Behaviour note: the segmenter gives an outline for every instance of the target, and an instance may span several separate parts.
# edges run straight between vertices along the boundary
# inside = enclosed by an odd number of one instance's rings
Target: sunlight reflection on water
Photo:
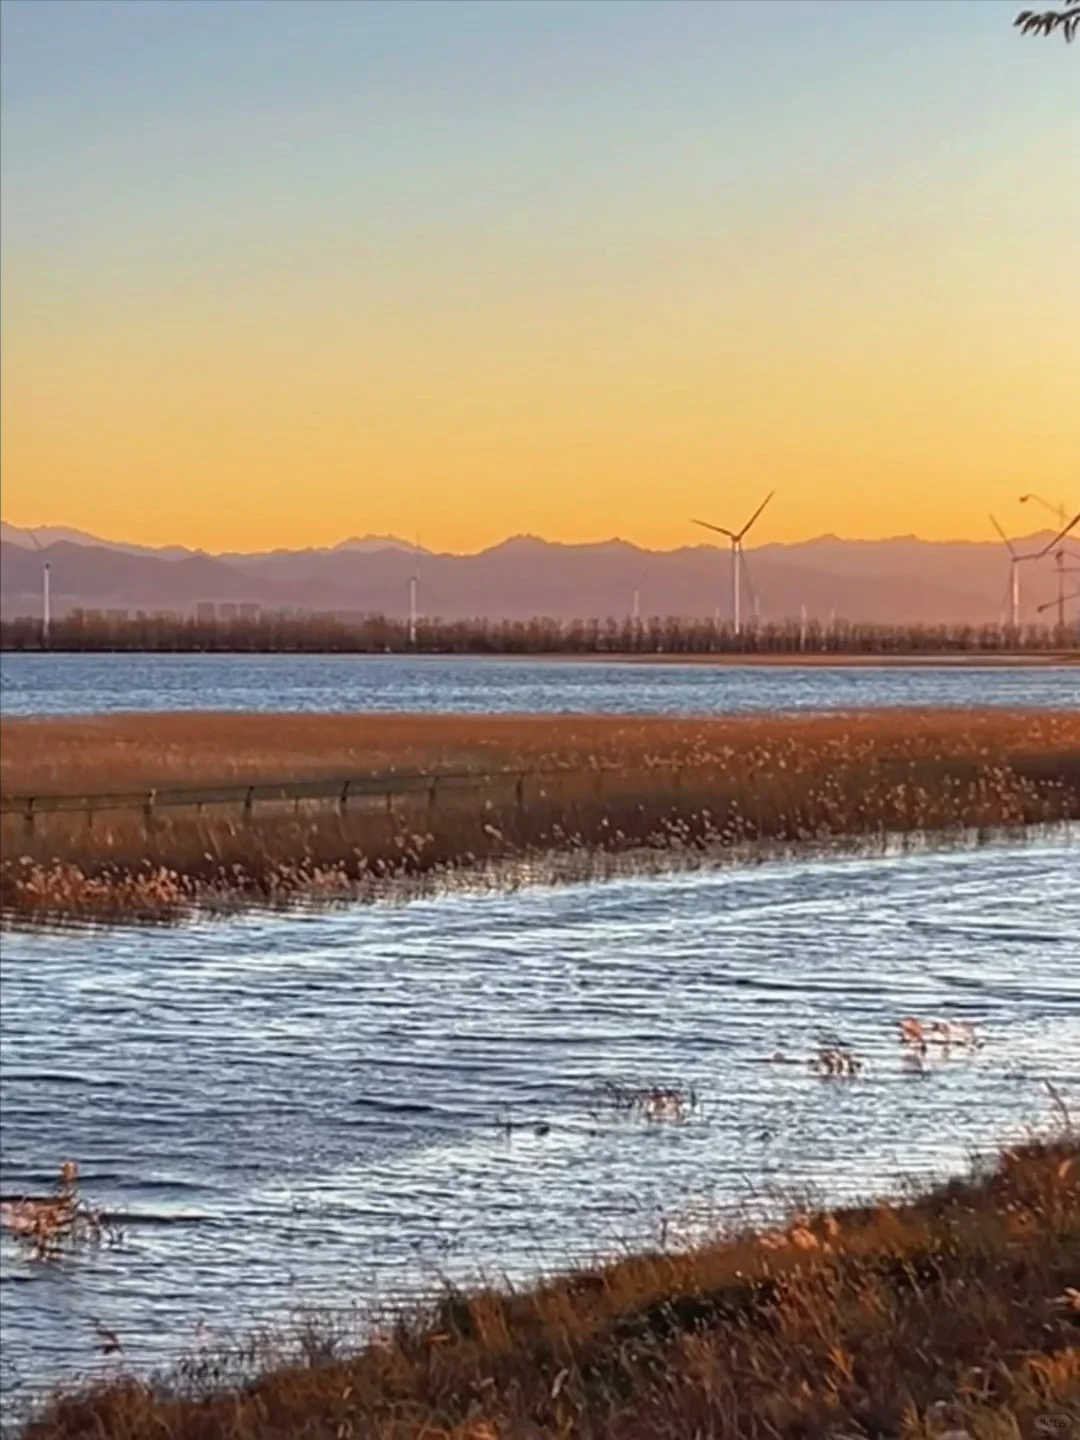
[[[47,655],[0,654],[0,713],[7,715],[95,713],[201,709],[323,712],[406,711],[534,713],[717,714],[751,711],[861,708],[871,706],[1080,706],[1080,666],[981,669],[970,666],[868,667],[751,666],[393,656]]]
[[[2,1256],[4,1381],[32,1386],[95,1364],[94,1321],[120,1334],[129,1364],[163,1364],[190,1344],[197,1323],[219,1337],[309,1306],[339,1306],[424,1292],[441,1277],[521,1276],[616,1248],[689,1231],[774,1187],[811,1186],[836,1197],[893,1187],[904,1173],[942,1172],[1047,1112],[1042,1080],[1075,1087],[1080,1046],[1080,872],[1075,845],[1063,834],[1018,844],[872,858],[826,856],[505,893],[465,893],[286,916],[262,913],[165,929],[5,935],[0,1130],[4,1193],[47,1186],[65,1157],[80,1161],[87,1197],[123,1218],[124,1244],[43,1266],[4,1241]],[[986,1045],[936,1060],[922,1077],[905,1068],[895,1024],[906,1015],[976,1021]],[[597,1099],[603,1082],[693,1087],[700,1103],[681,1123],[653,1123],[607,1110]],[[822,1081],[805,1064],[821,1043],[848,1045],[867,1067],[853,1082]]]

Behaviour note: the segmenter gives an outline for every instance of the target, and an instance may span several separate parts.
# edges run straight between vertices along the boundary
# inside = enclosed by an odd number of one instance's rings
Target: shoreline
[[[691,652],[583,651],[499,653],[426,650],[363,651],[343,649],[177,648],[107,648],[88,647],[76,649],[0,649],[0,657],[68,658],[90,656],[221,659],[351,659],[358,662],[398,660],[506,664],[575,664],[673,666],[713,666],[723,668],[785,668],[982,669],[1069,668],[1080,667],[1080,648],[1050,651],[897,653],[845,652]]]
[[[297,1433],[319,1440],[364,1434],[404,1440],[523,1440],[582,1433],[604,1440],[649,1440],[706,1433],[718,1440],[792,1440],[805,1435],[965,1435],[1065,1433],[1080,1389],[1080,1359],[1073,1340],[1080,1301],[1074,1286],[1080,1251],[1080,1143],[1068,1124],[1066,1100],[1048,1087],[1064,1122],[1061,1132],[1011,1145],[966,1173],[905,1195],[811,1211],[792,1209],[778,1226],[735,1228],[685,1248],[657,1248],[539,1278],[528,1287],[455,1289],[361,1339],[309,1322],[303,1334],[286,1332],[255,1348],[238,1345],[152,1381],[123,1370],[69,1385],[48,1399],[21,1426],[22,1440],[82,1440],[106,1434],[125,1440],[156,1433],[178,1440],[274,1440]],[[670,1092],[643,1092],[642,1104]]]
[[[1049,653],[1034,652],[970,654],[901,655],[796,653],[784,654],[765,652],[757,654],[598,654],[514,657],[465,657],[461,658],[526,659],[535,661],[644,664],[649,665],[693,665],[741,668],[807,668],[811,669],[846,668],[943,668],[948,669],[1069,668],[1080,665],[1080,650]]]

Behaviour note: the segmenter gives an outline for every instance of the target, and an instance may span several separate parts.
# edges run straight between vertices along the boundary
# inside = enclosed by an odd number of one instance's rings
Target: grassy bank
[[[303,896],[346,896],[363,884],[440,874],[484,861],[572,852],[689,851],[753,841],[792,842],[895,832],[1008,826],[1080,817],[1080,712],[952,711],[696,719],[580,717],[177,714],[5,721],[0,729],[0,780],[5,794],[81,793],[140,789],[184,782],[245,782],[414,771],[495,773],[486,785],[386,800],[377,796],[342,813],[323,802],[271,805],[246,818],[235,804],[163,811],[149,826],[139,811],[41,815],[30,832],[16,813],[3,817],[0,898],[7,914],[168,919],[199,905],[287,901]]]
[[[160,1386],[117,1379],[57,1399],[26,1429],[26,1440],[143,1440],[473,1440],[534,1440],[551,1435],[613,1440],[809,1440],[853,1436],[922,1440],[961,1431],[973,1440],[1003,1440],[1070,1431],[1080,1420],[1080,1147],[1069,1138],[1007,1150],[993,1167],[904,1203],[795,1217],[782,1231],[734,1236],[686,1252],[633,1256],[603,1269],[573,1273],[520,1293],[492,1292],[448,1296],[431,1314],[399,1325],[357,1353],[336,1354],[333,1342],[309,1335],[305,1349],[241,1379],[225,1361],[205,1359]]]

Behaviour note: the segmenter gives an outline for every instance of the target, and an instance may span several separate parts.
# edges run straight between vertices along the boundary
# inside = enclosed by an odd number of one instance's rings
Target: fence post
[[[429,812],[433,812],[437,806],[437,794],[438,776],[433,776],[430,787],[429,786],[428,803]]]
[[[252,786],[247,789],[243,804],[244,822],[246,825],[250,825],[252,821],[254,791],[254,787]]]
[[[516,791],[516,803],[519,811],[524,810],[524,794],[525,772],[522,772],[518,777],[515,789]]]
[[[349,795],[350,781],[346,779],[339,797],[339,811],[342,815],[346,815]]]
[[[29,834],[33,835],[35,824],[35,812],[34,810],[35,802],[34,798],[27,798],[24,814],[24,830]]]
[[[148,794],[143,809],[145,829],[149,831],[153,827],[154,815],[154,805],[156,794],[156,790],[151,790]]]

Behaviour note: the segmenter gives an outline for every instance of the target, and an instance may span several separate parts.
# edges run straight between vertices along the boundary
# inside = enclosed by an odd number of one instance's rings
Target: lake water
[[[1080,706],[1080,667],[976,668],[968,666],[896,667],[749,666],[411,657],[151,655],[25,655],[6,653],[0,656],[0,713],[7,715],[97,713],[162,710],[552,712],[698,714],[925,705]]]
[[[46,1189],[65,1158],[81,1163],[86,1197],[120,1217],[122,1243],[42,1263],[4,1237],[0,1278],[4,1380],[9,1407],[56,1377],[98,1366],[96,1324],[119,1334],[130,1366],[162,1365],[197,1341],[244,1334],[257,1321],[282,1322],[299,1309],[361,1304],[429,1290],[440,1277],[521,1276],[619,1248],[690,1235],[770,1187],[814,1186],[826,1198],[894,1189],[903,1176],[961,1169],[968,1155],[1047,1117],[1046,1079],[1076,1098],[1080,1072],[1080,850],[1062,833],[1004,846],[873,858],[825,857],[510,893],[468,894],[281,917],[262,914],[165,930],[6,934],[1,1025],[3,1190]],[[976,1022],[985,1046],[933,1057],[922,1075],[906,1064],[895,1026],[905,1015]],[[628,1117],[603,1104],[606,1083],[695,1087],[699,1105],[681,1122]],[[822,1080],[806,1064],[820,1044],[846,1044],[866,1063],[855,1080]],[[697,685],[697,679],[652,671],[643,685]]]

